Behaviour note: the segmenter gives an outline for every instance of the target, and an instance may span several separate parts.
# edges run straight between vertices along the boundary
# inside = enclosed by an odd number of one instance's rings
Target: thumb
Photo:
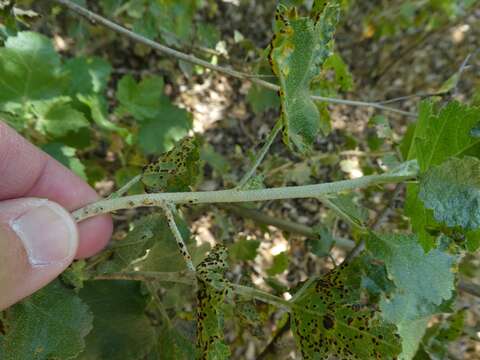
[[[46,285],[60,274],[72,261],[76,253],[78,245],[78,234],[76,224],[68,212],[58,204],[45,199],[31,198],[22,198],[13,200],[0,201],[0,310],[4,309]]]

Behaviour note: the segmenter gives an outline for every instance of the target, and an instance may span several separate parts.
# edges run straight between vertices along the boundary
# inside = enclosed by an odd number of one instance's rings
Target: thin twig
[[[255,157],[253,164],[247,173],[244,174],[237,187],[238,189],[242,189],[246,185],[250,179],[255,173],[259,165],[260,165],[278,134],[282,128],[282,122],[280,118],[276,123],[274,127],[269,134],[264,144],[258,153]]]
[[[185,261],[187,267],[190,271],[195,272],[195,268],[193,264],[191,255],[190,255],[187,247],[177,226],[173,214],[176,209],[169,203],[164,202],[164,204],[160,205],[165,213],[169,227],[177,243],[180,252]]]
[[[387,173],[379,175],[371,175],[354,179],[311,185],[283,187],[253,190],[237,190],[235,189],[227,190],[196,192],[156,193],[127,196],[119,198],[107,200],[101,200],[95,203],[90,204],[73,212],[74,219],[78,222],[97,215],[108,213],[118,210],[152,206],[163,207],[165,203],[182,204],[223,203],[248,202],[302,198],[315,198],[322,195],[332,194],[379,184],[404,182],[403,181],[414,179],[417,175],[417,171],[411,170],[397,174],[395,173]]]
[[[209,62],[196,57],[171,48],[149,39],[127,29],[87,9],[76,4],[69,0],[53,0],[84,17],[91,22],[100,24],[110,29],[135,41],[141,43],[165,54],[190,63],[230,76],[249,81],[263,87],[276,91],[280,90],[279,86],[242,72],[232,69],[213,64]],[[310,96],[315,101],[326,102],[336,104],[340,104],[354,106],[370,107],[393,112],[407,116],[416,117],[416,113],[409,112],[389,107],[376,103],[326,97],[318,96]]]
[[[95,276],[92,280],[121,280],[144,281],[153,281],[179,283],[190,285],[195,284],[195,273],[190,271],[170,272],[150,272],[134,271],[132,272],[121,272],[102,274]]]
[[[219,204],[218,207],[242,217],[251,219],[257,223],[272,226],[284,231],[301,235],[311,239],[319,240],[319,234],[310,227],[277,217],[270,216],[262,212],[244,207],[243,206],[224,204]],[[354,247],[355,243],[351,240],[343,238],[335,238],[335,245],[346,250],[350,250]]]
[[[120,197],[129,191],[131,187],[132,187],[140,181],[142,177],[142,175],[137,175],[130,180],[118,190],[109,195],[106,199],[111,199]]]
[[[431,97],[441,96],[445,96],[450,94],[450,92],[435,92],[431,93],[421,93],[403,96],[385,100],[381,101],[378,101],[379,104],[383,104],[384,105],[407,100],[414,98],[418,98],[423,99]]]

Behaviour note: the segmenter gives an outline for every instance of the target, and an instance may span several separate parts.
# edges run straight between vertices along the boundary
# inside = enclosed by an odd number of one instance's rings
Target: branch
[[[189,253],[188,249],[176,224],[173,213],[174,208],[171,204],[164,202],[161,206],[165,213],[169,227],[177,243],[181,255],[184,259],[188,269],[193,272],[195,272],[195,268],[193,264],[191,255]]]
[[[282,187],[266,189],[252,190],[237,190],[235,189],[227,190],[195,192],[158,193],[135,195],[113,199],[103,200],[93,203],[75,211],[72,214],[75,220],[79,222],[94,216],[111,212],[123,209],[131,209],[139,207],[153,207],[151,206],[163,207],[165,203],[180,204],[223,203],[248,202],[303,198],[315,198],[322,195],[336,193],[379,184],[402,182],[416,177],[417,171],[406,171],[400,174],[387,174],[365,176],[360,178],[313,185]]]
[[[269,134],[264,145],[262,147],[256,157],[252,166],[248,172],[243,176],[238,185],[237,188],[240,189],[244,187],[255,173],[258,167],[261,163],[268,152],[273,142],[282,128],[282,121],[278,120],[272,130]]]
[[[68,8],[93,23],[97,23],[112,30],[137,42],[141,43],[165,54],[184,61],[207,68],[226,75],[244,80],[248,80],[260,86],[276,91],[280,90],[279,86],[263,80],[251,75],[232,69],[216,65],[196,57],[171,48],[149,39],[127,29],[91,11],[80,6],[69,0],[53,0]],[[317,96],[310,96],[314,101],[318,101],[353,106],[359,106],[375,108],[382,110],[389,111],[412,117],[417,117],[416,113],[409,112],[389,107],[376,103]]]
[[[150,272],[135,271],[131,272],[123,272],[103,274],[95,276],[92,280],[121,280],[144,281],[154,281],[180,283],[189,285],[193,285],[195,282],[195,274],[189,271],[171,272]]]
[[[308,238],[317,240],[319,238],[319,234],[307,226],[279,218],[267,215],[259,211],[240,206],[222,204],[217,206],[219,207],[242,217],[249,218],[256,222],[261,224],[273,226],[281,230],[302,235]],[[343,238],[335,238],[335,245],[346,250],[350,250],[354,247],[355,243],[351,240]]]

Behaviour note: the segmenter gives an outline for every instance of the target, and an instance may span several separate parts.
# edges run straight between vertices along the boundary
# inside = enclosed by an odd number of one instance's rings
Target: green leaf
[[[274,256],[272,265],[271,266],[266,272],[269,276],[274,276],[282,273],[288,269],[289,261],[288,253],[287,252],[283,252],[279,254]]]
[[[318,235],[318,239],[308,239],[307,244],[310,252],[320,257],[324,257],[329,255],[331,249],[335,242],[335,239],[332,234],[327,227],[323,226],[317,226],[313,228]]]
[[[466,310],[462,309],[451,315],[447,318],[429,328],[422,340],[422,351],[428,354],[431,359],[439,360],[448,358],[449,353],[448,351],[448,347],[450,343],[456,340],[462,335],[466,316]]]
[[[311,281],[295,295],[293,303],[294,307],[291,318],[291,325],[297,345],[304,359],[326,359],[332,357],[343,359],[391,359],[398,355],[401,349],[395,326],[384,322],[377,311],[367,305],[362,305],[360,288],[361,274],[361,269],[358,262],[354,262],[347,266],[343,265],[330,272],[319,279]]]
[[[16,36],[8,37],[5,43],[5,47],[0,48],[0,110],[11,111],[17,111],[23,108],[26,102],[37,100],[43,100],[57,96],[63,93],[65,82],[65,75],[61,70],[59,57],[48,38],[37,33],[31,32],[20,32]]]
[[[400,234],[390,235],[371,234],[367,241],[367,248],[375,258],[384,262],[389,277],[396,286],[395,292],[388,298],[383,298],[380,305],[384,318],[393,323],[397,324],[404,320],[416,320],[440,312],[442,304],[451,298],[455,289],[453,268],[457,258],[438,249],[433,249],[426,254],[415,235],[404,235]]]
[[[277,107],[280,105],[278,94],[275,92],[256,85],[252,85],[247,95],[246,99],[255,114],[260,114],[269,109]]]
[[[41,133],[50,135],[57,138],[66,135],[70,132],[75,132],[89,125],[88,121],[83,114],[73,108],[68,97],[59,97],[47,101],[35,102],[34,111],[37,117],[37,128]]]
[[[171,104],[169,99],[164,98],[161,103],[159,109],[160,115],[156,118],[143,121],[141,125],[138,139],[140,148],[147,154],[160,154],[172,148],[176,142],[185,137],[192,128],[192,118],[190,113]]]
[[[167,192],[190,191],[190,187],[194,185],[201,171],[200,160],[199,140],[194,137],[188,137],[183,139],[171,150],[161,155],[158,160],[146,166],[143,171],[141,180],[144,185],[147,192]]]
[[[368,219],[368,214],[365,208],[358,204],[353,194],[342,194],[335,196],[322,198],[322,202],[331,209],[341,218],[355,227],[364,228],[365,223]]]
[[[89,108],[91,117],[96,124],[103,130],[115,132],[125,138],[129,138],[130,134],[128,130],[119,126],[112,122],[108,118],[108,105],[105,98],[99,95],[95,94],[79,94],[77,96],[78,100]]]
[[[78,360],[95,360],[99,359],[124,360],[132,360],[141,359],[150,352],[155,342],[155,332],[144,312],[148,300],[140,292],[140,283],[129,281],[90,281],[80,290],[79,295],[85,303],[87,303],[94,315],[93,329],[86,338],[85,351],[79,356]]]
[[[472,130],[480,120],[480,109],[463,105],[455,101],[450,103],[436,113],[432,102],[427,100],[420,103],[419,116],[408,155],[409,160],[417,158],[421,172],[425,172],[431,167],[439,164],[453,156],[460,156],[464,153],[470,151],[474,146],[479,144],[480,138],[471,137]],[[426,209],[418,195],[420,190],[416,184],[408,184],[407,189],[407,194],[405,208],[405,212],[411,219],[413,229],[418,234],[420,242],[426,251],[433,247],[435,239],[429,232],[429,228],[435,227],[436,223],[430,210]]]
[[[226,249],[222,246],[216,245],[206,258],[197,267],[198,286],[197,295],[197,358],[211,360],[230,359],[230,348],[223,342],[224,332],[224,314],[222,308],[230,289],[227,282],[223,276],[228,266],[226,260],[228,256]]]
[[[254,260],[257,254],[257,251],[261,243],[259,240],[247,240],[246,238],[242,238],[234,243],[229,247],[229,254],[232,259],[238,261],[243,261]]]
[[[76,149],[64,145],[60,143],[50,143],[42,146],[42,150],[43,150],[58,161],[71,170],[80,177],[85,180],[87,180],[87,176],[85,172],[85,167],[80,160],[76,155]]]
[[[342,58],[338,53],[333,53],[326,61],[324,67],[326,69],[333,69],[335,73],[335,83],[339,86],[340,90],[345,91],[352,90],[353,86],[353,79],[352,75],[349,70],[347,65]]]
[[[121,271],[129,268],[132,262],[144,256],[148,250],[152,247],[156,240],[160,240],[164,231],[168,230],[168,225],[165,218],[162,214],[157,213],[145,216],[134,223],[133,228],[124,239],[114,242],[108,251],[113,251],[113,256],[107,262],[103,262],[99,267],[99,272],[104,273]]]
[[[276,16],[280,21],[280,27],[276,33],[271,44],[270,60],[274,74],[278,77],[280,84],[281,109],[284,126],[284,141],[292,149],[297,149],[301,154],[310,151],[314,141],[321,128],[320,113],[315,102],[310,99],[311,91],[310,86],[312,82],[321,72],[322,65],[332,53],[332,39],[339,16],[340,8],[336,1],[330,1],[321,14],[312,14],[312,18],[298,17],[296,10],[279,7]]]
[[[77,57],[67,61],[64,66],[64,67],[68,72],[70,76],[70,82],[68,86],[68,90],[70,95],[74,96],[78,94],[83,94],[85,95],[95,93],[100,93],[104,91],[110,78],[111,70],[111,65],[106,61],[97,57],[84,58],[86,57]]]
[[[87,270],[86,266],[87,264],[85,260],[76,260],[61,274],[61,278],[64,283],[68,285],[73,286],[76,291],[82,288],[85,281],[89,280],[90,276]]]
[[[164,114],[162,114],[161,109],[160,102],[164,95],[163,96],[164,83],[162,78],[157,76],[148,77],[137,83],[131,75],[125,75],[118,83],[116,96],[121,105],[122,111],[127,111],[136,119],[140,121],[147,119],[153,119],[159,117],[163,118]]]
[[[472,157],[466,157],[462,159],[454,158],[450,159],[438,166],[430,168],[420,179],[420,190],[419,195],[423,202],[425,207],[432,210],[435,218],[438,221],[444,223],[450,227],[460,226],[465,229],[478,229],[480,226],[480,160]]]
[[[192,340],[186,337],[184,333],[174,327],[163,326],[158,336],[159,342],[156,351],[156,356],[152,356],[151,360],[191,360],[195,359],[195,349]]]
[[[29,359],[33,360],[68,359],[74,359],[85,347],[84,337],[92,330],[92,315],[87,306],[74,292],[63,287],[59,281],[55,281],[23,301],[7,310],[2,321],[7,332],[0,336],[0,358],[7,360]]]
[[[470,107],[455,101],[450,102],[437,113],[434,112],[433,105],[430,101],[425,101],[421,103],[420,112],[415,131],[408,159],[417,158],[421,172],[424,172],[433,166],[438,165],[450,157],[459,156],[467,151],[480,142],[480,138],[471,137],[471,130],[480,120],[480,108]]]

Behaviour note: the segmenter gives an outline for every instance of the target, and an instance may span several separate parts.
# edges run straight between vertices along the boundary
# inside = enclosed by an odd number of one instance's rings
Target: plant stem
[[[258,167],[261,163],[266,155],[276,137],[283,127],[281,118],[279,119],[272,130],[269,134],[264,145],[262,147],[256,156],[254,162],[252,166],[247,173],[244,174],[237,187],[238,189],[242,189],[246,185],[250,179],[255,173]]]
[[[302,235],[308,238],[318,240],[320,235],[310,227],[277,217],[270,216],[262,212],[244,207],[243,206],[224,204],[219,204],[218,207],[226,210],[242,217],[249,218],[258,223],[273,226],[281,230]],[[335,245],[346,250],[351,250],[356,244],[351,240],[343,238],[335,238]]]
[[[175,209],[172,205],[168,203],[164,203],[161,207],[162,207],[165,213],[169,227],[177,243],[181,256],[183,257],[188,269],[193,272],[195,272],[195,268],[193,264],[191,255],[189,254],[188,249],[176,224],[173,213]]]
[[[249,298],[253,298],[275,306],[283,308],[288,311],[291,311],[292,303],[279,297],[257,289],[251,287],[235,284],[229,284],[233,290],[237,295],[243,296]]]
[[[195,284],[195,274],[189,271],[173,272],[150,272],[134,271],[132,272],[122,272],[103,274],[95,276],[92,280],[121,280],[144,281],[151,281],[153,280],[161,282],[167,282],[180,283],[188,285],[192,285]]]
[[[112,30],[137,42],[141,43],[165,54],[190,63],[195,64],[226,75],[249,81],[263,87],[276,91],[280,90],[279,86],[242,72],[228,68],[213,64],[209,62],[166,46],[142,36],[123,27],[85,8],[80,6],[69,0],[54,0],[59,4],[64,6],[84,17],[92,23],[97,23]],[[376,108],[382,110],[389,111],[412,117],[417,117],[416,113],[409,112],[385,106],[377,103],[325,97],[319,96],[310,96],[314,101],[318,101],[353,106],[359,106]]]
[[[109,213],[118,210],[149,206],[156,206],[163,207],[165,202],[175,204],[227,203],[260,201],[303,198],[314,198],[323,195],[337,193],[367,186],[388,183],[396,183],[415,178],[417,174],[416,170],[397,174],[392,174],[388,173],[379,175],[370,175],[355,179],[311,185],[284,187],[254,190],[237,190],[235,189],[227,190],[196,192],[159,193],[135,195],[107,200],[101,200],[86,206],[73,212],[73,216],[77,222],[81,221],[100,214]]]
[[[106,199],[111,199],[120,197],[126,193],[128,192],[128,190],[142,179],[142,175],[137,175],[130,180],[118,190],[109,195]]]

